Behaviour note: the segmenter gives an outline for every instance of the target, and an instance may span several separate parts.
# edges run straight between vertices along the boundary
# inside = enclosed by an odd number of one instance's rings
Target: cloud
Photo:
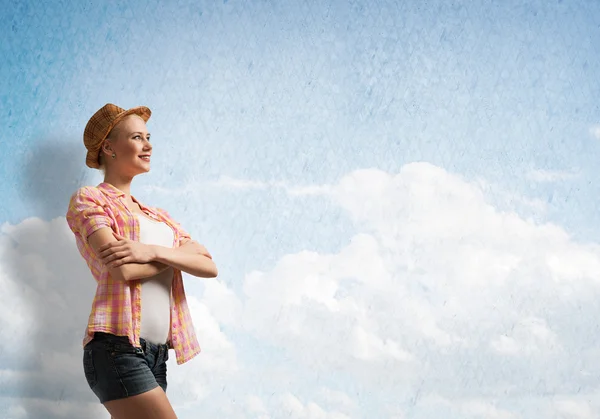
[[[595,125],[591,127],[590,127],[589,131],[592,136],[597,139],[600,139],[600,125]]]
[[[435,395],[427,396],[427,403],[439,410],[443,409],[448,417],[472,418],[501,419],[516,419],[521,417],[521,416],[499,407],[493,400],[485,399],[463,399],[451,400]]]
[[[557,417],[563,419],[590,419],[598,417],[598,411],[593,409],[587,401],[567,399],[565,400],[557,400],[554,404]]]
[[[0,312],[7,321],[1,331],[0,352],[4,355],[0,365],[0,393],[6,398],[12,416],[21,418],[39,418],[43,418],[105,417],[104,409],[89,408],[99,405],[84,378],[81,362],[81,343],[95,288],[95,282],[77,251],[73,236],[63,217],[48,222],[35,218],[29,218],[17,225],[3,224],[0,236],[0,283],[3,289],[1,296]],[[171,401],[176,405],[201,400],[237,370],[237,356],[234,346],[225,335],[207,307],[206,300],[189,295],[189,302],[199,338],[203,346],[203,354],[182,367],[176,365],[173,353],[168,363]],[[211,280],[209,289],[221,289],[216,280]],[[219,299],[226,291],[216,295]]]
[[[349,416],[335,411],[326,411],[316,403],[312,402],[304,404],[300,399],[289,393],[282,396],[275,411],[275,417],[284,417],[292,419],[302,419],[306,418],[315,419],[349,419]]]
[[[4,355],[0,361],[0,410],[7,412],[8,418],[21,419],[86,417],[102,418],[107,415],[85,382],[81,364],[81,340],[95,289],[94,281],[77,251],[73,237],[63,217],[48,222],[37,218],[29,218],[16,225],[3,224],[0,234],[0,283],[5,291],[0,296],[0,311],[7,321],[1,331],[0,352]],[[212,412],[213,417],[248,418],[246,409],[231,409],[236,400],[247,400],[248,407],[257,412],[264,410],[263,418],[276,418],[289,410],[297,417],[346,418],[337,408],[347,412],[352,401],[342,392],[330,390],[328,399],[321,397],[321,405],[311,401],[303,403],[298,396],[284,390],[273,399],[255,394],[258,376],[262,385],[271,388],[278,388],[277,365],[270,365],[264,370],[240,363],[239,346],[222,330],[240,322],[242,308],[236,294],[218,279],[204,279],[202,295],[188,294],[188,301],[202,350],[201,354],[183,366],[177,366],[172,353],[169,362],[169,398],[182,419],[197,417],[198,412]],[[286,371],[285,376],[292,376],[294,372]]]
[[[334,408],[328,409],[313,401],[304,402],[301,398],[289,392],[285,392],[266,401],[253,395],[248,396],[244,398],[239,409],[231,408],[226,410],[226,417],[230,418],[247,417],[263,419],[277,419],[281,418],[298,419],[349,419],[352,417]]]
[[[542,353],[549,348],[556,348],[559,343],[556,334],[549,329],[544,319],[532,318],[525,318],[520,321],[514,326],[510,332],[511,336],[502,335],[492,341],[491,345],[498,353],[508,355],[531,355],[535,353]]]
[[[471,417],[484,417],[487,419],[516,419],[516,415],[503,409],[499,409],[491,403],[478,400],[474,400],[466,402],[461,405],[461,410],[466,414]]]
[[[428,417],[445,408],[449,419],[468,417],[512,418],[578,415],[583,418],[596,412],[597,405],[587,405],[576,394],[597,394],[599,328],[594,323],[599,314],[600,245],[575,242],[561,226],[524,219],[513,211],[503,211],[489,203],[482,185],[426,163],[408,164],[396,175],[373,169],[351,172],[335,184],[317,190],[343,210],[354,223],[354,236],[343,246],[328,253],[304,251],[283,256],[268,270],[247,272],[242,281],[229,287],[219,279],[202,280],[204,292],[188,298],[204,353],[184,366],[169,365],[169,395],[181,418],[197,417],[199,411],[208,417],[249,418],[381,418]],[[45,221],[30,218],[17,225],[3,225],[0,237],[0,280],[4,289],[0,309],[11,320],[1,333],[0,392],[14,417],[35,417],[41,406],[54,417],[75,417],[96,402],[81,373],[80,342],[94,290],[94,283],[78,253],[64,219]]]
[[[574,179],[580,175],[578,172],[571,171],[567,171],[535,169],[527,173],[526,176],[530,181],[541,183],[550,183]]]
[[[356,402],[345,393],[339,391],[333,390],[327,387],[322,387],[317,395],[318,399],[322,400],[322,405],[329,406],[338,410],[352,417],[352,413],[358,408]]]
[[[213,316],[203,301],[199,300],[193,296],[188,296],[188,303],[193,314],[193,319],[202,349],[201,355],[196,357],[183,366],[177,366],[173,359],[169,364],[169,385],[175,390],[169,393],[172,403],[176,406],[180,404],[184,405],[192,401],[202,401],[213,391],[227,384],[228,378],[238,373],[238,366],[236,350],[229,338],[223,333],[218,322]]]
[[[106,410],[99,403],[93,402],[92,403],[79,401],[74,402],[70,401],[60,401],[36,398],[27,398],[19,400],[11,400],[11,407],[7,409],[7,414],[6,419],[23,419],[56,418],[105,418],[107,414]]]
[[[545,394],[549,391],[577,391],[581,386],[592,388],[592,381],[571,379],[571,370],[581,363],[597,372],[591,353],[580,359],[581,350],[600,337],[590,322],[580,334],[579,322],[591,321],[599,314],[596,302],[599,293],[597,273],[600,269],[599,245],[577,243],[559,226],[524,220],[515,213],[499,211],[487,202],[479,185],[425,163],[406,165],[396,176],[377,170],[359,170],[344,177],[331,191],[332,199],[347,210],[359,231],[348,245],[332,255],[302,252],[285,256],[270,271],[249,273],[244,280],[242,328],[275,346],[285,348],[286,354],[317,374],[333,374],[340,369],[353,382],[380,389],[379,401],[414,397],[415,389],[449,398],[474,395],[489,397],[510,386],[512,394]],[[497,411],[496,417],[510,417],[511,412]],[[477,403],[470,410],[482,409]]]
[[[271,181],[269,182],[235,178],[227,176],[221,176],[218,180],[210,181],[199,179],[189,179],[184,182],[184,186],[177,188],[169,188],[153,185],[147,185],[143,187],[144,191],[172,195],[180,195],[192,193],[198,190],[198,188],[212,188],[220,190],[239,191],[258,191],[270,189],[280,189],[292,196],[300,197],[305,196],[323,196],[328,194],[330,190],[330,186],[326,185],[316,185],[290,186],[286,182],[278,181]]]

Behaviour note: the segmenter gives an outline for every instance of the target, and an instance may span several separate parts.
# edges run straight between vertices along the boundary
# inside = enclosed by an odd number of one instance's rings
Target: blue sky
[[[0,223],[15,226],[32,216],[47,222],[64,215],[69,195],[80,185],[99,183],[99,174],[85,168],[82,132],[89,116],[108,101],[126,108],[146,104],[154,111],[148,126],[154,137],[153,171],[135,180],[134,194],[148,204],[165,208],[209,248],[220,264],[220,281],[245,304],[243,296],[249,273],[260,270],[268,277],[286,257],[304,251],[331,256],[347,246],[356,234],[386,231],[374,218],[363,219],[353,199],[340,192],[339,184],[356,170],[373,169],[395,175],[412,162],[425,162],[477,184],[493,208],[515,212],[526,221],[556,223],[577,242],[595,244],[600,230],[600,186],[596,172],[600,155],[600,104],[600,26],[600,4],[594,1],[422,2],[415,1],[329,2],[138,2],[92,3],[48,1],[43,4],[24,3],[1,6],[0,45],[0,141],[1,177]],[[221,331],[248,357],[257,362],[264,352],[259,335],[214,315]],[[443,207],[445,196],[454,192],[440,189],[427,205]],[[189,291],[202,300],[206,285],[190,281]],[[281,340],[271,344],[270,354],[287,347],[284,331]],[[377,198],[383,206],[396,201],[394,196],[383,194]],[[365,397],[366,405],[381,404],[385,396]],[[438,179],[439,172],[422,178],[409,171],[406,179]],[[457,217],[468,217],[468,201]]]
[[[171,170],[158,170],[149,177],[154,184],[184,177],[182,169],[204,179],[224,175],[254,179],[286,181],[296,184],[332,182],[349,170],[367,166],[396,171],[405,162],[424,160],[467,174],[509,183],[507,172],[516,174],[535,168],[558,170],[581,170],[585,181],[574,191],[569,184],[556,199],[564,213],[574,213],[570,200],[585,218],[568,220],[574,230],[583,235],[581,223],[596,219],[595,166],[598,144],[589,139],[588,127],[597,122],[598,104],[597,5],[593,2],[508,2],[504,4],[457,2],[452,6],[437,1],[419,9],[419,2],[376,2],[346,6],[341,1],[327,4],[305,3],[297,8],[265,2],[184,3],[122,3],[118,6],[84,5],[73,2],[48,2],[43,6],[12,6],[5,13],[2,52],[7,59],[2,67],[3,127],[2,155],[15,155],[2,166],[8,178],[15,179],[35,154],[56,143],[56,160],[80,143],[81,128],[92,111],[110,100],[129,107],[144,102],[154,110],[153,125],[157,140],[175,147],[178,157],[199,157],[182,165],[165,159],[160,162]],[[9,197],[0,209],[0,218],[14,221],[36,213],[36,206],[16,193],[33,183],[21,174],[15,184],[7,184]],[[50,217],[62,214],[61,201],[53,200],[44,213]],[[512,188],[528,188],[524,182],[511,181]],[[546,199],[554,191],[531,191]]]

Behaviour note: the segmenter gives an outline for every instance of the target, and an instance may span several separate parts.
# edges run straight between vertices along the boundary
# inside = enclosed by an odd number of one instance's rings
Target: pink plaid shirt
[[[140,280],[124,281],[114,279],[86,240],[94,231],[107,226],[118,234],[131,240],[139,241],[140,229],[137,219],[127,206],[124,200],[125,194],[110,184],[102,183],[95,187],[82,187],[74,193],[71,199],[66,217],[68,225],[75,235],[77,246],[97,283],[97,287],[83,343],[84,347],[92,339],[94,332],[103,332],[128,337],[131,344],[137,347],[141,347],[139,340],[141,313],[141,284]],[[168,346],[175,350],[177,364],[183,364],[197,355],[200,349],[187,303],[183,284],[181,270],[174,269],[171,300],[171,326]],[[147,207],[132,197],[140,206],[143,212],[151,218],[165,223],[174,230],[174,247],[179,246],[182,240],[191,237],[169,215],[166,211],[156,208]]]

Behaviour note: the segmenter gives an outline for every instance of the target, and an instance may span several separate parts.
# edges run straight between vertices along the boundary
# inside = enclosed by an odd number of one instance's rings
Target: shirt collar
[[[124,197],[125,193],[117,188],[111,184],[105,182],[98,184],[97,188],[107,195],[114,198],[119,197]]]
[[[110,183],[102,182],[96,187],[108,196],[112,198],[121,198],[125,197],[125,193]],[[132,195],[131,197],[133,201],[139,204],[142,209],[154,215],[154,211],[139,201]]]

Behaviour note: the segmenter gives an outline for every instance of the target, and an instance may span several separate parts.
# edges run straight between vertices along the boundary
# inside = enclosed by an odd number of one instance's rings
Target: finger
[[[110,255],[102,260],[105,265],[109,266],[113,261],[118,259],[119,258],[114,255]]]
[[[100,248],[99,255],[102,258],[104,258],[110,255],[116,251],[116,250],[112,248],[107,248],[109,249],[101,250]]]
[[[120,266],[126,263],[130,263],[131,261],[131,257],[129,256],[115,260],[114,261],[110,263],[110,267],[113,268]]]
[[[107,257],[112,254],[126,250],[125,246],[115,246],[100,252],[100,254],[99,254],[101,258],[103,258]]]
[[[104,259],[104,262],[107,264],[113,261],[121,258],[125,256],[127,254],[125,253],[115,253],[108,256]]]
[[[121,259],[130,255],[131,254],[127,251],[117,251],[119,252],[115,252],[105,257],[105,260],[109,262],[117,259]]]
[[[104,251],[117,246],[121,246],[125,244],[126,242],[126,240],[122,239],[124,240],[119,240],[110,242],[102,246],[98,249],[99,252]]]
[[[119,242],[112,242],[108,243],[99,247],[98,251],[101,252],[105,251],[105,250],[109,249],[115,245],[119,244],[117,243]]]
[[[113,231],[113,236],[118,240],[127,240],[127,238],[122,236],[117,233]]]

